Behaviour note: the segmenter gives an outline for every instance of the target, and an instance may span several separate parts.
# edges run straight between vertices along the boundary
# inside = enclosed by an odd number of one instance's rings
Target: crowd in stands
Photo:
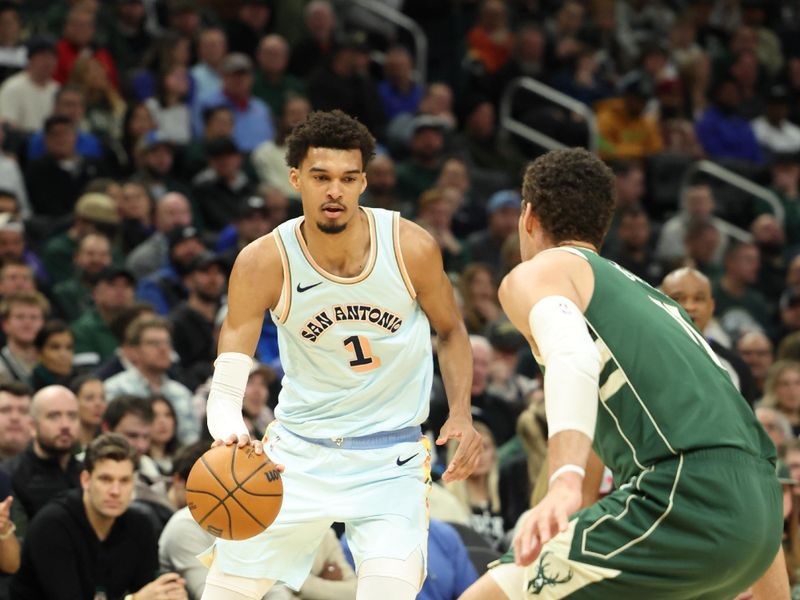
[[[0,569],[0,598],[150,598],[185,587],[187,598],[200,599],[206,568],[194,557],[209,545],[210,536],[194,523],[186,507],[185,484],[191,465],[209,444],[204,415],[219,328],[226,312],[226,280],[240,249],[303,211],[284,158],[286,136],[313,110],[341,109],[367,125],[380,144],[378,156],[368,164],[363,206],[395,210],[424,227],[440,245],[445,267],[456,289],[473,352],[472,408],[484,445],[484,458],[469,480],[445,486],[439,480],[449,452],[434,456],[428,579],[419,598],[453,600],[507,547],[517,519],[541,493],[547,434],[540,372],[522,338],[504,317],[496,296],[500,279],[519,262],[520,183],[524,165],[552,144],[589,146],[608,162],[616,178],[617,210],[601,253],[683,305],[779,449],[785,496],[787,570],[800,595],[800,3],[758,0],[375,0],[413,20],[427,37],[427,55],[407,32],[349,0],[1,0],[0,9]],[[282,372],[275,325],[267,313],[243,403],[243,417],[254,436],[263,436],[278,400]],[[267,598],[355,598],[355,577],[346,539],[337,528],[321,547],[312,574],[299,593],[275,587]],[[442,380],[435,378],[426,430],[435,435],[447,416]],[[520,77],[548,85],[559,101],[517,87]],[[527,128],[540,132],[536,141],[519,133]],[[598,494],[614,485],[608,473]]]

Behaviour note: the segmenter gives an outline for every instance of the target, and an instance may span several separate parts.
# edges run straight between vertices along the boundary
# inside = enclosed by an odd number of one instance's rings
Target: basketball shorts
[[[349,448],[346,440],[339,448],[335,443],[330,447],[297,436],[278,423],[272,423],[264,439],[265,452],[274,462],[285,465],[283,476],[284,495],[280,512],[272,525],[259,535],[240,541],[216,540],[213,546],[199,558],[209,566],[214,561],[222,572],[249,578],[266,578],[283,582],[298,591],[309,573],[322,538],[333,522],[343,522],[357,569],[364,560],[376,558],[405,559],[418,547],[427,552],[428,513],[427,496],[430,484],[430,445],[428,439],[415,432],[400,443],[391,442],[393,436],[367,436],[377,441],[368,448]]]
[[[514,565],[513,548],[488,572],[511,600],[552,600],[566,598],[573,600],[730,600],[757,580],[772,562],[780,546],[783,528],[782,493],[772,464],[735,449],[720,448],[689,452],[651,466],[630,482],[573,517],[568,528],[545,545],[536,561],[523,569]]]

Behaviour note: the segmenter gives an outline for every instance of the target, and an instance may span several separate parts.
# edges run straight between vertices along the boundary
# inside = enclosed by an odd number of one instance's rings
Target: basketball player
[[[549,437],[549,490],[541,502],[521,519],[511,552],[461,596],[462,600],[527,599],[731,599],[769,572],[754,588],[756,599],[788,600],[788,585],[781,547],[782,523],[781,489],[775,475],[775,449],[702,336],[680,306],[621,267],[597,255],[614,211],[613,175],[595,156],[581,149],[551,151],[528,166],[523,185],[523,212],[520,221],[522,263],[505,278],[499,291],[504,311],[526,337],[545,372],[544,388]],[[618,489],[581,512],[581,484],[591,446],[614,474]]]
[[[389,211],[359,207],[358,198],[367,185],[364,170],[374,151],[374,140],[365,127],[340,111],[313,113],[287,140],[290,181],[302,198],[303,216],[280,225],[274,232],[248,245],[238,257],[230,279],[228,313],[221,332],[207,412],[209,429],[217,443],[253,444],[256,452],[262,452],[262,442],[249,440],[241,411],[243,393],[266,309],[278,326],[280,354],[285,373],[274,424],[265,437],[270,458],[285,467],[283,506],[274,524],[262,534],[241,542],[218,540],[204,558],[211,563],[202,600],[260,599],[277,579],[298,590],[306,577],[322,537],[333,521],[344,522],[359,576],[357,599],[412,600],[424,581],[427,526],[426,496],[430,478],[429,448],[419,426],[427,417],[432,374],[430,325],[437,331],[439,362],[450,405],[450,415],[436,442],[459,439],[459,449],[443,477],[447,480],[465,479],[479,460],[482,438],[473,430],[470,409],[471,355],[468,337],[442,264],[439,246],[424,230]]]

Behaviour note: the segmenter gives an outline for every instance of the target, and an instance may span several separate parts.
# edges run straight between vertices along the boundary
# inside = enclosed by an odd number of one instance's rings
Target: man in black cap
[[[172,175],[175,151],[171,143],[161,131],[151,131],[143,136],[136,149],[136,158],[138,166],[137,172],[133,175],[132,180],[145,186],[152,197],[158,202],[167,192],[176,192],[189,196],[190,190],[182,181]]]
[[[219,138],[209,142],[207,149],[209,167],[194,177],[192,194],[196,202],[204,227],[218,233],[230,223],[238,205],[257,192],[256,186],[242,170],[242,157],[235,141],[230,138]]]
[[[240,202],[231,227],[224,230],[217,243],[216,248],[221,255],[229,272],[239,252],[250,243],[268,233],[273,229],[274,224],[270,210],[264,198],[259,195],[253,195]],[[278,195],[282,197],[282,193],[274,189],[265,189],[262,185],[262,192],[271,196]]]
[[[225,289],[226,279],[226,266],[222,257],[211,252],[204,252],[191,262],[187,272],[183,277],[183,281],[189,293],[187,300],[179,304],[169,315],[169,319],[172,324],[172,333],[173,347],[179,356],[183,374],[181,380],[189,389],[194,389],[201,383],[207,380],[213,371],[213,363],[216,357],[216,345],[214,333],[215,321]]]
[[[40,129],[53,110],[55,94],[59,87],[53,78],[56,66],[56,57],[55,42],[52,38],[36,36],[30,39],[28,45],[28,62],[25,70],[7,78],[0,89],[0,120],[5,121],[15,128],[27,133],[31,133]]]
[[[201,238],[200,233],[196,227],[189,225],[175,227],[166,234],[169,251],[167,264],[153,274],[142,279],[139,283],[136,294],[138,300],[151,303],[157,314],[166,316],[171,310],[187,297],[188,293],[182,281],[182,275],[187,272],[191,261],[207,249]]]
[[[93,307],[72,323],[70,327],[73,333],[75,342],[74,349],[75,354],[85,354],[83,364],[98,364],[112,356],[120,341],[114,335],[110,327],[112,320],[133,303],[136,280],[131,272],[125,269],[112,266],[99,272],[94,278],[92,291]],[[96,354],[96,358],[90,355]]]
[[[800,127],[788,121],[789,109],[789,93],[785,86],[777,85],[770,88],[767,98],[766,113],[754,119],[751,123],[754,132],[759,144],[768,158],[777,154],[795,154],[800,152]]]
[[[423,192],[432,187],[439,175],[444,158],[445,136],[446,123],[440,118],[432,115],[418,115],[411,123],[410,156],[397,164],[396,170],[397,182],[396,193],[403,199],[416,204],[419,197]]]

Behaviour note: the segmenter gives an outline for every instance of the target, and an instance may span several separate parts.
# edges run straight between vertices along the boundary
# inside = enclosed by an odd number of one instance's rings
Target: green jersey
[[[568,248],[588,260],[594,275],[594,291],[584,316],[601,357],[601,371],[599,383],[599,407],[593,448],[614,474],[618,486],[660,460],[676,457],[682,452],[717,447],[737,448],[749,454],[775,462],[775,448],[707,342],[680,306],[662,293],[616,264],[582,248]]]

